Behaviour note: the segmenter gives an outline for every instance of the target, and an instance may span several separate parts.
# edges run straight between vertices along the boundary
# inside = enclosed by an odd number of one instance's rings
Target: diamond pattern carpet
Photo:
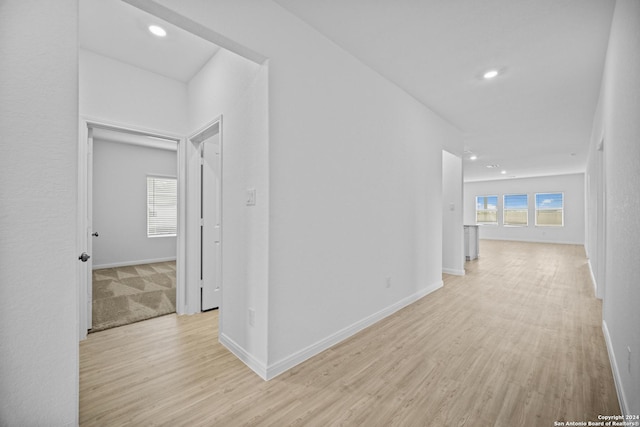
[[[94,270],[92,275],[93,289],[92,332],[124,325],[175,312],[176,296],[176,284],[175,261]]]

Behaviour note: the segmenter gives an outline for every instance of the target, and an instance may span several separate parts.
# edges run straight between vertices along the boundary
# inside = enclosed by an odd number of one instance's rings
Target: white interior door
[[[221,178],[220,133],[218,132],[206,138],[200,145],[202,161],[201,174],[201,285],[202,292],[201,301],[202,311],[220,307],[221,300],[221,196]]]

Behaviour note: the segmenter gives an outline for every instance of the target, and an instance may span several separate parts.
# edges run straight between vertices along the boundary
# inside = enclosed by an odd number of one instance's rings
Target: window
[[[497,225],[497,204],[498,196],[476,196],[476,224],[488,224]]]
[[[537,193],[535,196],[535,226],[564,226],[563,217],[563,193]]]
[[[503,224],[506,226],[528,226],[528,195],[526,194],[503,195]]]
[[[177,178],[172,178],[147,176],[147,233],[148,237],[168,236],[176,236],[177,232]]]

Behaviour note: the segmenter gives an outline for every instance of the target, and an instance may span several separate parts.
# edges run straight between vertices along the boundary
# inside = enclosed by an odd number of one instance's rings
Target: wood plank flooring
[[[83,426],[165,425],[182,426],[553,426],[555,421],[596,421],[598,415],[620,414],[601,326],[601,302],[594,297],[583,246],[524,243],[482,240],[479,259],[466,263],[467,276],[444,276],[445,287],[267,383],[263,381],[217,342],[217,311],[190,316],[170,315],[90,335],[80,346],[80,421]]]

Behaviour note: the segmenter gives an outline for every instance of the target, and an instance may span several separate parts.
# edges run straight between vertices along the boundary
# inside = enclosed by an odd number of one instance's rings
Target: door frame
[[[596,251],[596,297],[604,301],[606,293],[606,197],[607,193],[606,180],[606,164],[605,137],[604,130],[597,146],[596,155],[596,169],[597,173],[596,180]]]
[[[220,191],[218,195],[220,203],[220,242],[221,247],[220,262],[220,276],[223,277],[224,236],[223,213],[223,166],[224,162],[223,147],[223,116],[219,115],[215,118],[185,138],[185,153],[188,190],[186,194],[187,198],[186,204],[187,218],[186,240],[187,244],[186,251],[187,255],[185,267],[186,273],[185,314],[193,314],[201,311],[200,271],[201,265],[200,226],[201,187],[201,149],[200,145],[206,139],[207,135],[218,133],[220,142]],[[221,279],[220,287],[219,330],[221,330],[223,318],[222,314],[223,304],[224,287]]]
[[[186,228],[186,172],[183,166],[185,155],[185,142],[182,136],[168,132],[146,129],[126,124],[110,122],[81,115],[79,122],[78,157],[77,242],[78,248],[77,253],[88,252],[90,245],[90,234],[88,216],[91,212],[89,204],[92,199],[92,166],[89,162],[91,153],[89,145],[92,129],[99,128],[177,141],[177,149],[178,207],[177,215],[178,221],[178,230],[176,240],[176,312],[182,315],[185,311],[185,277],[184,270],[186,254],[185,234]],[[86,339],[88,330],[91,326],[90,273],[87,263],[79,262],[77,268],[79,312],[79,340]]]

